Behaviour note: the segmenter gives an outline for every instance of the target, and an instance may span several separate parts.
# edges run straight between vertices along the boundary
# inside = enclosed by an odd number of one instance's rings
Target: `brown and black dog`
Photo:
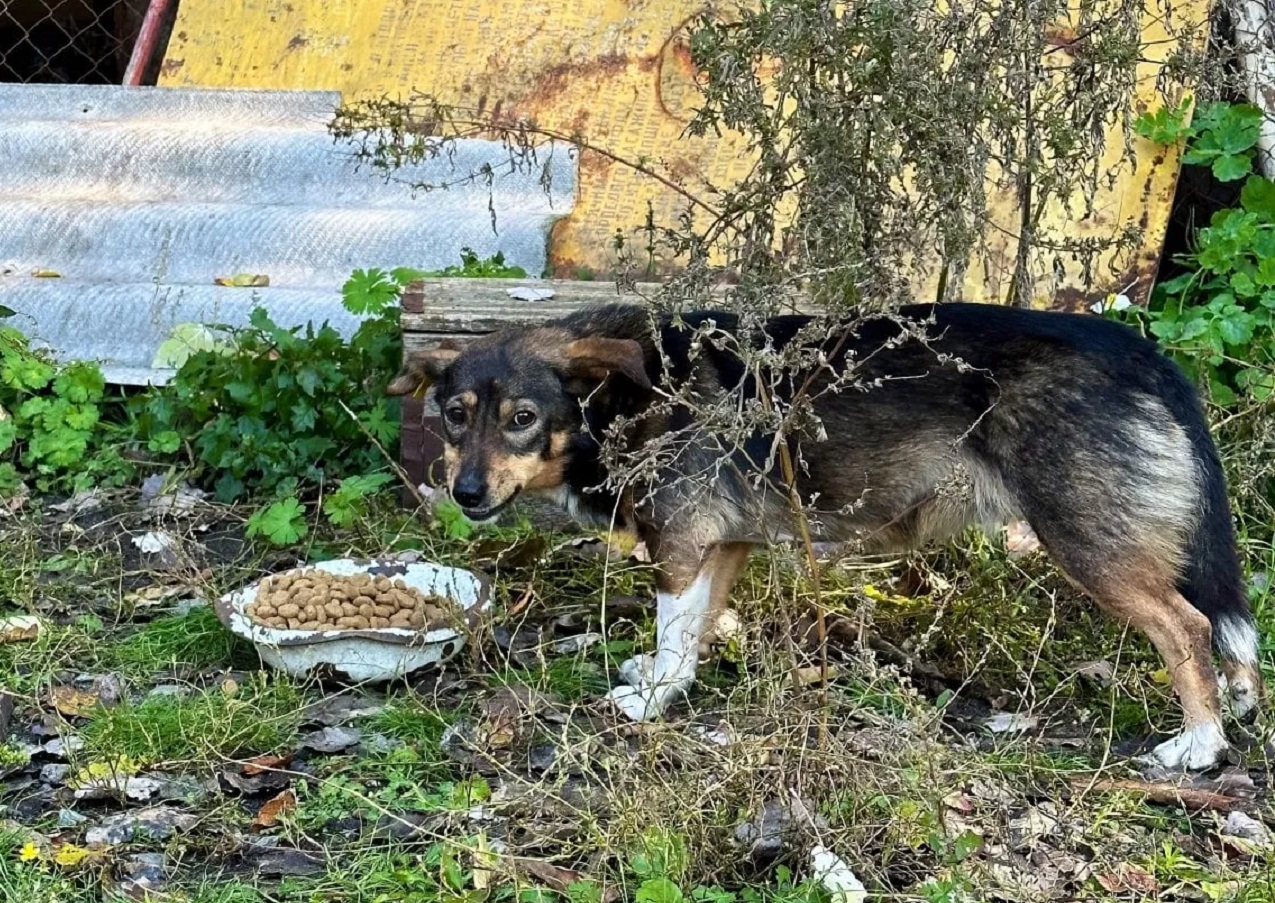
[[[799,384],[809,392],[820,427],[785,439],[798,466],[794,483],[821,538],[879,549],[914,547],[975,524],[997,529],[1010,520],[1028,521],[1059,568],[1111,615],[1145,632],[1166,661],[1185,715],[1184,729],[1152,752],[1166,766],[1199,769],[1215,765],[1227,747],[1222,725],[1221,687],[1209,646],[1219,653],[1235,713],[1247,716],[1263,698],[1257,631],[1247,602],[1220,461],[1192,384],[1151,342],[1124,326],[1097,317],[967,304],[920,305],[828,328],[811,341],[808,317],[773,317],[762,330],[743,330],[731,314],[708,312],[659,318],[637,305],[594,306],[544,326],[484,336],[461,350],[441,349],[411,354],[389,392],[404,395],[432,382],[442,414],[448,487],[454,499],[474,521],[493,518],[523,491],[554,497],[577,519],[636,529],[658,566],[657,650],[624,663],[610,699],[633,719],[653,718],[692,683],[705,624],[724,604],[754,545],[793,533],[792,498],[776,464],[776,437],[762,431],[728,440],[704,425],[684,399],[731,399],[741,411],[763,399],[756,374],[743,364],[739,342],[810,345],[808,372],[765,383],[782,405]],[[603,439],[642,462],[624,482],[607,468]]]

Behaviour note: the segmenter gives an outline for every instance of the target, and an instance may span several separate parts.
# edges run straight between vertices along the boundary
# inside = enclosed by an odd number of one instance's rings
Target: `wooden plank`
[[[401,322],[404,333],[465,334],[480,335],[506,328],[536,325],[567,314],[583,305],[612,302],[644,303],[662,287],[657,284],[639,284],[636,291],[621,294],[614,282],[542,280],[478,279],[455,278],[422,281],[411,284],[404,295]],[[510,292],[553,292],[552,296],[541,300],[526,300],[509,294]]]
[[[630,291],[621,292],[615,283],[590,281],[483,279],[452,278],[419,281],[409,285],[403,296],[401,322],[405,340],[415,347],[422,347],[427,341],[418,337],[477,336],[508,328],[532,327],[568,314],[584,305],[617,302],[644,304],[666,287],[656,283],[639,283]],[[519,292],[552,292],[552,296],[536,300],[514,297]],[[790,309],[809,309],[793,292],[788,299]],[[731,290],[731,286],[719,286],[713,292],[723,296]]]

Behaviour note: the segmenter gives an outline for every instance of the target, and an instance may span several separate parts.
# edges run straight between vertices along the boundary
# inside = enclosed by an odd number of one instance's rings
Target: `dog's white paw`
[[[653,683],[654,665],[654,657],[646,654],[638,654],[618,665],[617,673],[621,681],[631,687],[639,687]]]
[[[613,688],[606,696],[624,715],[634,721],[651,721],[662,713],[662,706],[658,705],[655,698],[655,693],[649,688],[642,688],[626,685]]]
[[[1209,722],[1188,729],[1155,747],[1147,758],[1154,763],[1169,769],[1185,769],[1195,771],[1207,770],[1217,765],[1229,747],[1221,727],[1215,723]]]

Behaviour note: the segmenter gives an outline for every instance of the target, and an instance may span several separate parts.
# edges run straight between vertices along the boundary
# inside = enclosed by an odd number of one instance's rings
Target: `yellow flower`
[[[19,857],[22,862],[29,862],[39,858],[40,852],[34,841],[27,841],[20,850]]]

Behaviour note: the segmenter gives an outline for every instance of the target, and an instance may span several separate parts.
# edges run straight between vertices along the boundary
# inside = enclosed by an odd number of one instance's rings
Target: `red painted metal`
[[[146,70],[154,55],[160,34],[173,0],[150,0],[122,82],[126,86],[140,86]]]

